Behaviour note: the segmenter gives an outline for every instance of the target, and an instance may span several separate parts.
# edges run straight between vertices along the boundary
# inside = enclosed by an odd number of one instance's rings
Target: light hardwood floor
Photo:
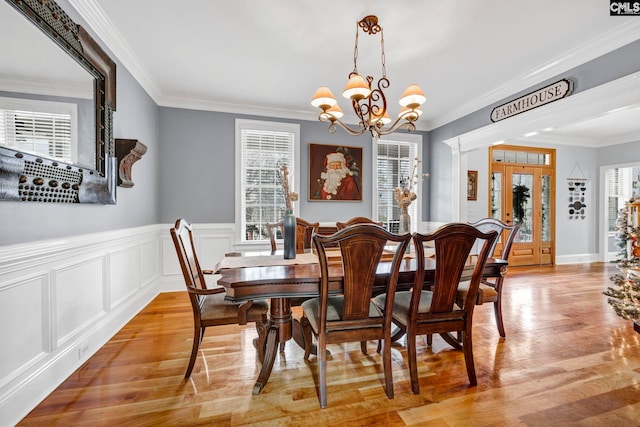
[[[501,340],[494,323],[492,305],[477,306],[474,318],[474,351],[479,384],[472,388],[468,383],[462,353],[451,349],[437,336],[431,349],[424,340],[418,349],[421,395],[411,394],[403,339],[393,349],[395,400],[385,398],[380,358],[372,341],[368,357],[361,354],[359,343],[329,347],[333,356],[328,362],[328,409],[320,409],[315,386],[316,358],[304,363],[302,350],[291,341],[277,359],[269,382],[260,396],[250,394],[258,372],[252,341],[256,334],[253,326],[226,326],[208,329],[191,380],[183,379],[191,348],[192,320],[187,294],[179,292],[161,294],[20,423],[25,426],[40,425],[111,426],[210,425],[233,426],[250,425],[273,426],[325,425],[342,426],[489,426],[640,426],[640,334],[634,332],[632,322],[617,317],[602,292],[617,269],[612,264],[594,264],[533,268],[512,268],[505,282],[504,314],[507,337]]]

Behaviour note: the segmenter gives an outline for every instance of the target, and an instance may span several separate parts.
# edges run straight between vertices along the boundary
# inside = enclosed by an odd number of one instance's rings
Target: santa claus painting
[[[316,188],[312,193],[312,199],[321,200],[331,200],[358,201],[362,200],[359,167],[357,163],[347,148],[343,147],[339,147],[336,151],[331,151],[325,154],[322,163],[323,169],[316,181]]]

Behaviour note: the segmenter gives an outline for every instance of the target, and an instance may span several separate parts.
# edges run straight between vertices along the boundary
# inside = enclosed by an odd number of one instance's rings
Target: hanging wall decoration
[[[363,151],[362,147],[352,147],[332,145],[325,145],[309,143],[309,201],[362,201],[362,190],[363,186],[362,177]]]
[[[574,178],[567,178],[569,194],[569,202],[568,206],[569,212],[569,219],[586,219],[586,210],[587,206],[586,202],[588,183],[588,181],[584,175],[578,163],[577,162],[571,172],[570,176],[574,176]],[[579,175],[575,173],[577,168]]]

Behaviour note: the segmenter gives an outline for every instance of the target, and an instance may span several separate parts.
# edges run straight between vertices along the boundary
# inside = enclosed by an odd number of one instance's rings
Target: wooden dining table
[[[267,334],[261,369],[253,389],[253,394],[259,394],[267,383],[278,351],[279,345],[292,339],[304,349],[304,339],[299,322],[293,318],[290,302],[290,298],[311,297],[319,297],[320,267],[314,254],[301,254],[296,257],[300,260],[284,260],[282,254],[268,255],[261,253],[234,253],[222,260],[218,265],[216,270],[220,277],[217,283],[225,288],[227,301],[240,302],[259,299],[270,299]],[[412,287],[417,263],[414,258],[407,256],[401,263],[397,291],[408,290]],[[331,294],[341,294],[343,287],[343,276],[342,264],[339,259],[329,259],[329,285]],[[390,260],[379,263],[374,286],[374,294],[384,293],[389,277],[391,264]],[[485,266],[484,277],[498,277],[506,273],[508,265],[506,261],[499,259],[489,259]],[[435,258],[425,258],[425,283],[432,282],[435,270]],[[257,263],[252,255],[261,257]]]

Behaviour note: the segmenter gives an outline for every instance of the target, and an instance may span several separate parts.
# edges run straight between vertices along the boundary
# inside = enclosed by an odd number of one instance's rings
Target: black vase
[[[286,210],[283,220],[284,236],[284,259],[295,259],[296,255],[296,218],[291,210]]]

